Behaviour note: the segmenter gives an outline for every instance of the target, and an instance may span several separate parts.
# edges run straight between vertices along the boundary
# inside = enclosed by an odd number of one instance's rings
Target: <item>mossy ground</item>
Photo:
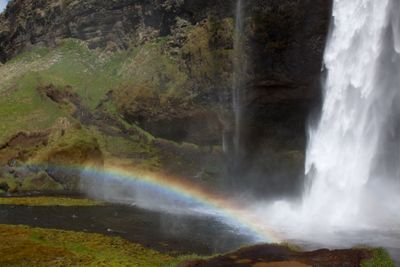
[[[7,193],[25,192],[34,190],[44,192],[54,192],[63,190],[63,186],[55,181],[44,172],[40,172],[40,173],[28,176],[21,179],[11,177],[5,178],[0,178],[0,184],[7,185],[8,188]]]
[[[51,84],[57,87],[69,86],[81,99],[82,103],[94,109],[104,97],[109,90],[125,80],[118,73],[126,57],[122,52],[109,55],[99,53],[88,49],[83,42],[69,39],[63,41],[59,46],[52,50],[45,48],[37,48],[19,55],[0,67],[0,122],[0,143],[17,132],[22,131],[30,132],[42,130],[52,126],[58,117],[70,117],[69,111],[37,92],[39,87]]]
[[[143,45],[123,52],[107,52],[88,49],[84,42],[71,39],[64,40],[56,47],[52,49],[44,48],[35,48],[28,52],[22,53],[0,67],[0,144],[4,144],[19,132],[32,133],[42,132],[56,125],[60,118],[64,118],[72,124],[81,124],[82,130],[71,131],[59,140],[51,140],[45,149],[32,147],[28,157],[36,162],[41,160],[46,162],[52,151],[58,147],[65,148],[64,143],[73,148],[81,145],[92,148],[95,143],[92,137],[96,138],[105,157],[112,156],[134,159],[134,164],[145,169],[158,169],[160,165],[160,151],[154,144],[154,137],[133,122],[127,122],[118,112],[117,106],[123,105],[123,101],[115,101],[108,93],[114,91],[113,96],[117,96],[120,88],[134,88],[138,84],[146,84],[168,99],[180,98],[185,105],[187,98],[182,92],[186,91],[189,79],[181,68],[177,59],[165,51],[167,44],[167,40],[160,38]],[[105,131],[98,126],[90,126],[73,116],[70,105],[56,102],[45,95],[40,89],[50,85],[60,91],[69,90],[77,95],[82,106],[89,111],[93,113],[101,111],[110,116],[129,130],[129,138],[119,129],[109,129]],[[27,148],[18,148],[10,157]],[[132,99],[131,91],[128,96],[122,99]],[[113,127],[105,122],[109,128]]]
[[[38,82],[38,77],[33,74],[27,74],[22,77],[10,88],[0,91],[0,119],[1,123],[0,128],[0,142],[4,142],[8,138],[20,131],[25,131],[29,132],[38,131],[48,128],[54,123],[56,119],[62,116],[67,116],[63,111],[58,108],[56,104],[41,97],[36,90],[36,85]]]
[[[8,197],[6,198],[0,198],[0,205],[11,205],[34,206],[66,206],[70,207],[75,206],[89,206],[102,205],[105,203],[98,201],[89,199],[81,198],[54,197]]]
[[[120,238],[114,237],[108,237],[101,235],[66,231],[31,228],[24,226],[18,226],[0,225],[0,266],[39,266],[43,267],[47,266],[51,267],[62,266],[101,266],[120,267],[127,266],[150,267],[175,266],[180,262],[188,258],[186,257],[175,257],[157,252],[137,244],[130,243]]]
[[[90,155],[99,150],[97,139],[93,136],[91,132],[83,128],[81,129],[72,129],[68,130],[65,134],[55,139],[50,141],[48,146],[44,149],[40,151],[33,160],[33,163],[50,163],[55,164],[59,163],[72,165],[77,164],[84,164],[91,160]],[[100,161],[102,159],[97,159]]]
[[[154,138],[139,128],[136,135],[131,135],[129,138],[121,136],[114,136],[105,134],[95,127],[91,127],[90,130],[92,134],[98,141],[101,151],[103,151],[104,157],[107,161],[111,161],[117,158],[121,161],[125,161],[122,159],[130,159],[129,162],[138,168],[148,170],[157,170],[160,168],[161,164],[159,156],[161,152],[153,145]]]
[[[395,267],[395,265],[387,251],[383,249],[375,249],[373,252],[373,258],[367,261],[364,261],[361,265],[361,267]]]
[[[42,130],[51,126],[58,117],[70,117],[69,112],[39,93],[37,88],[51,84],[58,88],[68,87],[79,96],[82,104],[93,110],[103,103],[109,113],[115,115],[117,111],[115,105],[120,104],[130,97],[119,97],[117,103],[110,101],[104,103],[108,93],[113,92],[117,97],[122,88],[134,88],[145,85],[161,94],[164,98],[168,99],[173,96],[185,102],[190,98],[195,98],[200,88],[206,88],[210,87],[210,82],[203,86],[204,81],[220,81],[219,76],[223,76],[225,82],[229,82],[229,62],[231,49],[229,45],[232,41],[232,21],[226,20],[218,24],[211,19],[206,25],[187,28],[189,39],[178,52],[172,53],[173,48],[169,47],[170,38],[158,38],[138,46],[133,46],[125,51],[114,52],[95,50],[90,50],[85,42],[73,39],[62,40],[56,48],[34,48],[30,51],[22,53],[0,66],[0,134],[0,144],[18,131],[33,131]],[[219,49],[207,43],[213,43],[212,36],[217,36],[219,41],[224,43],[224,49]],[[189,71],[186,60],[188,56],[194,60],[193,65]],[[211,60],[214,54],[218,55],[217,60]],[[218,62],[226,62],[222,68]]]

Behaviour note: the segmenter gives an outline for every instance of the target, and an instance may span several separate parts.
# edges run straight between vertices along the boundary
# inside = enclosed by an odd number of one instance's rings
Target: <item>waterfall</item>
[[[400,0],[334,0],[332,25],[324,56],[324,64],[326,72],[321,116],[317,124],[309,127],[309,139],[306,154],[306,183],[302,201],[292,202],[283,200],[274,202],[268,206],[254,205],[260,214],[270,214],[265,219],[265,224],[274,226],[292,237],[306,240],[320,237],[319,242],[335,242],[335,233],[354,233],[354,231],[369,229],[398,229],[400,222],[399,206],[400,200],[400,34]]]
[[[233,62],[233,74],[232,95],[234,119],[233,147],[234,149],[235,158],[237,158],[240,152],[241,148],[241,140],[243,109],[243,88],[245,85],[245,80],[246,70],[247,66],[245,56],[245,45],[243,0],[237,0],[236,6],[235,17],[234,49]]]
[[[400,59],[399,4],[397,0],[334,0],[332,32],[327,44],[324,59],[324,63],[327,73],[321,118],[316,128],[310,128],[310,137],[306,157],[306,169],[309,180],[309,187],[305,193],[303,204],[303,215],[309,218],[316,218],[335,225],[345,224],[350,220],[358,220],[365,202],[375,205],[377,209],[385,209],[388,203],[384,203],[385,197],[398,181],[399,169],[400,137],[398,128],[400,97]]]

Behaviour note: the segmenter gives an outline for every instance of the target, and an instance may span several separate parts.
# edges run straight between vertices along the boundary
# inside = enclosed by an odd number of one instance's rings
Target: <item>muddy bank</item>
[[[287,247],[274,245],[259,245],[238,250],[238,251],[206,260],[196,260],[187,262],[180,265],[180,267],[266,267],[343,267],[378,266],[387,267],[392,266],[390,260],[384,251],[375,251],[367,249],[330,250],[325,249],[309,252],[302,252],[291,249]],[[368,261],[372,261],[370,265],[366,265]],[[383,253],[378,255],[377,253]]]

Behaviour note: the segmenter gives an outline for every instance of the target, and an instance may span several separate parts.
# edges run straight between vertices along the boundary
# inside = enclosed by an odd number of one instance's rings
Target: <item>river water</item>
[[[217,253],[224,253],[252,243],[252,237],[241,234],[235,229],[226,225],[214,218],[203,215],[179,215],[147,210],[132,206],[122,205],[115,205],[80,207],[37,207],[2,205],[0,209],[0,224],[27,225],[34,227],[68,230],[118,236],[130,241],[168,253],[177,252],[187,254],[195,253],[201,255],[209,255]]]

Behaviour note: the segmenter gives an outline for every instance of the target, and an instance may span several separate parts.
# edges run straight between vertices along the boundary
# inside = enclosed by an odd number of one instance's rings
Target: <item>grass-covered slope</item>
[[[56,49],[38,48],[20,55],[0,67],[0,128],[0,142],[19,131],[33,131],[42,130],[52,125],[58,117],[63,116],[70,117],[69,112],[39,93],[38,88],[49,84],[56,86],[68,86],[81,97],[82,102],[92,108],[96,106],[105,95],[107,91],[112,89],[117,82],[123,82],[114,71],[117,66],[121,65],[124,57],[120,54],[116,54],[102,58],[94,51],[89,50],[82,42],[75,40],[64,40]]]
[[[3,198],[5,197],[0,198],[0,205],[7,205],[30,206],[61,206],[68,207],[87,206],[91,206],[102,205],[105,203],[98,201],[89,199],[81,198],[54,197],[46,196],[39,196],[37,197],[15,197]]]
[[[55,230],[50,230],[18,226],[0,225],[0,260],[0,266],[43,266],[55,267],[58,266],[99,266],[122,267],[126,266],[149,267],[160,267],[175,266],[185,258],[175,257],[160,253],[137,244],[130,243],[120,238],[114,237],[108,237],[97,234],[92,234]]]
[[[79,181],[65,181],[65,175],[59,179],[41,169],[37,175],[20,168],[26,164],[83,165],[94,163],[100,165],[106,160],[119,160],[137,167],[157,171],[161,170],[181,176],[208,178],[221,171],[216,167],[221,158],[219,148],[214,149],[212,144],[204,147],[184,143],[202,139],[214,140],[214,137],[205,137],[208,133],[220,137],[218,117],[208,111],[209,107],[196,100],[198,95],[194,93],[188,70],[184,60],[185,55],[197,53],[195,49],[186,48],[174,54],[169,44],[172,37],[154,39],[124,51],[90,50],[85,42],[73,39],[62,40],[55,48],[35,48],[19,55],[0,66],[0,192],[13,192],[35,190],[47,190],[74,189]],[[187,141],[180,139],[181,145],[174,140],[175,129],[184,130],[193,137]],[[199,30],[195,27],[187,30],[195,32]],[[151,92],[151,97],[146,97],[146,93]],[[168,133],[166,138],[164,132]]]
[[[395,264],[386,250],[385,250],[381,248],[377,249],[374,249],[373,252],[373,256],[371,259],[363,261],[360,267],[395,267]]]

